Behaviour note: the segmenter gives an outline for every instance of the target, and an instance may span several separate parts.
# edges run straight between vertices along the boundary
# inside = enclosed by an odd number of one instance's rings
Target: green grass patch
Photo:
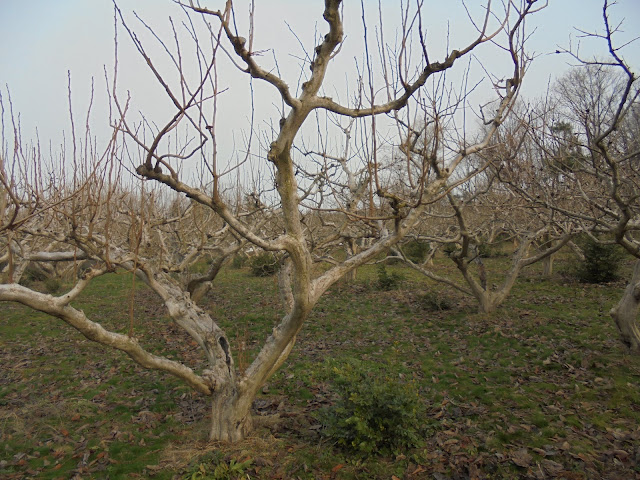
[[[106,350],[90,342],[62,322],[14,304],[0,303],[0,478],[188,478],[197,473],[203,478],[237,474],[255,478],[416,478],[482,476],[489,478],[514,478],[550,468],[549,459],[569,472],[583,472],[585,478],[631,478],[640,420],[640,360],[626,355],[607,312],[621,294],[625,284],[584,285],[562,276],[563,259],[559,258],[555,276],[542,279],[538,265],[525,271],[504,306],[492,315],[478,314],[473,300],[436,284],[399,265],[386,266],[386,274],[403,277],[393,289],[380,289],[378,266],[360,267],[356,281],[337,283],[312,311],[287,362],[262,390],[254,406],[257,429],[253,436],[235,447],[206,443],[208,404],[172,377],[138,368],[126,355]],[[355,454],[335,444],[316,415],[339,404],[338,380],[329,367],[349,365],[356,358],[366,379],[388,379],[387,385],[413,385],[424,409],[413,419],[420,442],[376,449],[372,455]],[[132,297],[129,273],[96,278],[76,304],[92,319],[115,331],[126,332],[131,328],[151,352],[168,352],[198,371],[205,362],[189,338],[172,323],[160,303],[139,281]],[[248,268],[224,268],[203,304],[227,332],[238,368],[247,368],[283,313],[274,278],[252,276]],[[434,268],[443,274],[456,275],[449,259],[437,257]],[[494,270],[508,265],[507,257],[490,257],[484,262]],[[435,308],[440,298],[446,298],[447,308]],[[129,317],[129,302],[134,301],[134,318]]]

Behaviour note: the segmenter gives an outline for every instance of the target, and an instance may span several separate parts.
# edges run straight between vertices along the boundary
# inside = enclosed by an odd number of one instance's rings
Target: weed
[[[428,311],[442,311],[449,310],[453,308],[453,304],[448,298],[443,296],[439,292],[427,291],[420,299],[420,303],[423,308]]]
[[[449,242],[444,245],[443,250],[446,256],[451,256],[459,250],[460,250],[460,248],[458,244],[454,242]]]
[[[232,480],[245,478],[245,473],[254,462],[250,459],[242,461],[237,461],[232,458],[228,460],[223,458],[221,452],[215,452],[210,459],[206,459],[200,458],[198,464],[194,466],[192,470],[185,474],[182,478],[186,480]]]
[[[451,478],[470,476],[464,458],[482,460],[481,473],[492,478],[517,478],[520,473],[509,459],[512,451],[525,448],[535,457],[535,448],[556,452],[552,459],[570,471],[578,454],[601,461],[598,472],[588,471],[585,478],[630,478],[634,474],[632,442],[640,419],[640,362],[618,346],[615,325],[606,314],[619,294],[620,285],[592,285],[567,282],[560,275],[541,280],[539,264],[525,271],[504,308],[487,316],[465,308],[465,298],[450,289],[439,290],[456,308],[449,311],[426,313],[418,301],[432,286],[410,268],[387,266],[388,275],[395,271],[404,275],[402,290],[382,295],[375,289],[378,265],[362,266],[354,284],[332,289],[314,309],[288,361],[260,395],[262,408],[253,412],[274,420],[257,425],[255,435],[235,446],[209,446],[223,452],[211,459],[183,453],[167,463],[169,453],[177,448],[200,452],[208,429],[206,401],[172,377],[139,368],[125,356],[96,346],[56,319],[11,303],[0,303],[0,478],[151,478],[163,480],[197,474],[196,478],[214,478],[216,466],[222,478],[325,478],[431,478],[433,473],[446,471]],[[366,394],[378,388],[396,397],[418,389],[422,398],[413,428],[420,447],[383,446],[369,457],[350,445],[327,449],[327,442],[337,442],[315,419],[350,400],[339,392],[356,392],[352,405],[374,404],[366,395],[381,399],[383,394]],[[281,308],[272,278],[251,276],[248,270],[224,268],[215,282],[206,307],[227,331],[239,371],[251,361],[279,318]],[[195,366],[203,359],[184,333],[167,320],[165,310],[151,291],[141,284],[135,293],[135,332],[153,352],[166,352]],[[126,331],[127,304],[118,300],[130,295],[130,274],[96,277],[75,304],[110,330]],[[336,384],[334,369],[361,372],[341,390]],[[438,255],[432,267],[443,275],[452,272],[451,260]],[[249,458],[255,461],[240,474],[228,473]],[[484,261],[493,268],[505,264],[504,258],[489,258]],[[560,254],[557,269],[563,270],[572,257]],[[621,459],[608,454],[615,436]],[[625,276],[633,266],[630,261],[623,266]],[[403,409],[377,400],[386,408]],[[377,407],[362,407],[366,413]]]

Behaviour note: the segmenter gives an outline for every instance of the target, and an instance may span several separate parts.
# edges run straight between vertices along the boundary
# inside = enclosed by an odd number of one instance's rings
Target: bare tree
[[[429,258],[417,264],[399,248],[398,255],[406,264],[433,280],[446,284],[465,294],[473,296],[478,302],[480,312],[487,313],[494,311],[506,299],[523,269],[550,256],[562,248],[572,237],[573,231],[570,222],[556,220],[553,216],[565,219],[548,208],[538,207],[525,200],[510,188],[515,185],[528,191],[530,186],[522,174],[530,160],[530,153],[524,144],[526,130],[518,118],[511,117],[509,124],[504,126],[494,137],[491,148],[475,156],[468,164],[467,176],[474,177],[449,193],[441,202],[425,213],[418,238],[434,245],[434,249],[444,250],[462,276],[464,284],[436,273],[429,265]],[[485,259],[490,252],[505,248],[503,244],[509,241],[513,242],[515,251],[509,252],[511,262],[509,269],[492,272]],[[519,173],[517,177],[513,168],[509,168],[509,174],[505,176],[503,170],[508,166],[517,165]],[[424,155],[421,149],[414,147],[413,154]]]
[[[554,85],[552,99],[532,123],[532,135],[537,141],[538,153],[551,173],[553,181],[539,184],[536,195],[522,191],[530,201],[540,204],[572,219],[592,240],[600,243],[619,244],[631,255],[640,259],[640,241],[638,235],[640,227],[640,145],[638,141],[639,90],[636,75],[622,57],[622,50],[627,44],[617,45],[616,40],[622,25],[612,23],[612,8],[616,3],[605,0],[602,8],[604,33],[581,32],[584,37],[602,41],[606,47],[608,55],[602,58],[587,59],[570,50],[563,50],[579,63]],[[624,296],[611,311],[624,343],[633,351],[640,352],[640,331],[636,322],[640,305],[640,267],[637,266]]]
[[[294,89],[279,72],[278,63],[268,65],[254,41],[253,6],[248,13],[247,34],[240,35],[238,15],[231,0],[227,0],[224,10],[212,10],[192,4],[180,4],[186,16],[183,25],[195,56],[193,68],[188,69],[180,35],[174,33],[175,49],[142,23],[176,68],[171,74],[164,73],[118,9],[120,23],[168,96],[175,113],[159,126],[143,116],[139,123],[131,120],[129,98],[123,99],[115,85],[112,91],[114,137],[106,156],[136,162],[139,177],[165,185],[216,216],[199,224],[214,237],[226,229],[233,238],[228,247],[217,246],[224,256],[241,241],[284,256],[279,285],[286,312],[247,369],[238,371],[228,337],[208,313],[192,302],[199,289],[180,282],[159,259],[158,251],[168,245],[168,230],[152,220],[147,196],[131,203],[133,215],[115,218],[116,196],[122,192],[109,169],[93,168],[90,180],[102,185],[100,200],[72,203],[65,216],[72,229],[56,238],[78,248],[100,263],[87,271],[69,292],[56,298],[14,284],[0,285],[0,301],[16,301],[61,318],[93,341],[124,351],[138,364],[172,373],[212,400],[211,440],[240,441],[252,429],[251,406],[256,393],[286,360],[309,313],[319,299],[336,281],[400,241],[418,222],[425,208],[451,188],[450,178],[466,158],[485,149],[508,114],[518,92],[526,65],[524,19],[541,8],[537,1],[505,2],[502,11],[493,10],[489,2],[479,23],[470,18],[477,37],[459,49],[448,49],[441,61],[433,61],[427,47],[421,1],[414,10],[406,3],[397,47],[391,48],[380,38],[377,50],[381,65],[374,67],[364,24],[364,59],[359,78],[352,80],[358,91],[350,105],[325,96],[327,75],[344,42],[343,8],[340,0],[325,0],[323,16],[329,30],[301,64],[299,87]],[[470,142],[462,131],[448,142],[446,156],[430,155],[408,165],[405,175],[414,175],[401,193],[385,180],[382,141],[394,143],[391,136],[381,136],[376,122],[388,115],[403,129],[413,123],[408,108],[427,86],[443,83],[443,74],[469,55],[492,45],[500,46],[509,62],[507,80],[492,82],[499,96],[485,112],[486,129],[479,140]],[[172,318],[201,347],[207,364],[198,372],[181,363],[146,352],[134,334],[124,335],[107,331],[70,305],[91,279],[115,268],[127,269],[146,283],[163,301]],[[281,104],[278,120],[255,141],[253,123],[242,154],[221,160],[218,149],[220,116],[218,98],[223,90],[217,73],[226,59],[252,82],[263,82],[274,89]],[[322,271],[314,269],[314,229],[332,214],[345,225],[376,226],[374,239],[358,252]],[[322,163],[316,170],[295,152],[314,150],[341,163],[340,153],[325,141],[320,126],[325,115],[358,123],[367,154],[358,156],[364,171],[344,157],[341,180],[328,174]],[[261,172],[272,172],[275,191],[264,188],[253,197],[260,212],[257,221],[246,215],[228,193],[234,177],[255,155],[262,163]],[[345,174],[361,171],[366,189],[348,187],[351,205],[340,204],[337,193]],[[306,149],[301,144],[305,125],[315,125],[319,137],[318,148]],[[438,100],[429,117],[438,126],[447,116],[446,98]],[[188,183],[187,163],[200,158],[200,182]],[[196,22],[207,31],[208,38],[198,37]],[[311,221],[313,212],[323,212],[322,220]],[[195,83],[186,71],[198,71]],[[277,227],[265,229],[259,219]],[[443,136],[432,145],[438,152]]]

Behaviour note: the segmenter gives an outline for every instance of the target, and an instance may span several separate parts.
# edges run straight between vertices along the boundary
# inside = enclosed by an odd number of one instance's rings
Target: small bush
[[[407,258],[413,262],[419,264],[423,263],[431,249],[429,243],[423,241],[417,240],[411,240],[402,247],[403,251]]]
[[[424,424],[424,407],[415,384],[410,382],[401,382],[379,371],[374,373],[365,365],[357,361],[352,361],[332,369],[333,388],[338,395],[338,401],[332,406],[322,410],[316,415],[324,426],[323,435],[349,451],[360,454],[382,453],[387,454],[419,446],[422,440],[422,430],[420,426]]]
[[[252,275],[260,277],[265,277],[274,275],[279,269],[279,262],[277,256],[270,252],[263,252],[251,258],[249,264]]]
[[[424,294],[420,299],[420,303],[425,310],[432,311],[439,311],[450,310],[453,306],[450,300],[439,293],[430,291]]]
[[[29,288],[38,282],[43,282],[49,278],[47,275],[36,263],[30,262],[25,269],[20,279],[19,284]]]
[[[60,279],[55,277],[51,277],[44,280],[44,286],[46,290],[49,294],[54,294],[60,291],[61,287],[62,287],[62,283]]]
[[[619,279],[618,273],[621,261],[623,257],[623,253],[618,245],[604,244],[599,243],[590,238],[588,238],[582,242],[582,248],[585,260],[579,263],[575,269],[575,274],[578,280],[583,283],[605,283]]]
[[[447,256],[451,256],[455,253],[460,249],[458,244],[454,242],[449,242],[444,245],[443,250],[443,251]]]
[[[244,267],[247,263],[248,257],[244,254],[238,254],[233,257],[231,264],[231,268],[236,269],[240,269]]]
[[[385,264],[378,264],[378,280],[377,285],[378,289],[386,291],[398,289],[400,285],[404,278],[404,277],[394,272],[390,276],[387,271]]]
[[[492,244],[478,244],[478,253],[481,258],[495,258],[500,257],[507,256],[507,253],[502,250],[499,246]]]

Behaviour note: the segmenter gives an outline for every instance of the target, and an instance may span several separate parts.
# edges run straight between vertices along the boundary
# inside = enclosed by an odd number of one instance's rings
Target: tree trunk
[[[640,329],[637,323],[637,319],[640,308],[640,260],[637,260],[631,280],[618,304],[609,313],[615,321],[621,336],[622,341],[633,353],[640,354]]]
[[[548,277],[550,277],[553,273],[553,271],[554,255],[549,255],[543,259],[543,276]]]
[[[355,268],[346,274],[345,273],[344,280],[345,282],[350,284],[355,282],[355,281],[357,277],[357,269]]]
[[[356,242],[354,238],[350,238],[345,242],[346,260],[354,256],[358,253],[358,247]],[[346,283],[354,283],[357,277],[357,269],[355,268],[345,274],[344,279]]]
[[[504,299],[506,295],[502,295],[502,293],[496,293],[489,290],[486,290],[478,294],[474,293],[479,303],[479,313],[493,313],[500,305]]]
[[[243,440],[253,429],[253,424],[250,410],[252,402],[250,398],[244,398],[238,395],[236,389],[228,388],[222,391],[215,392],[211,402],[212,410],[211,426],[209,437],[210,441],[219,441],[233,443]]]
[[[505,282],[498,290],[492,290],[488,284],[487,272],[481,258],[477,257],[474,262],[478,263],[478,279],[476,280],[469,271],[467,262],[463,259],[453,259],[457,267],[462,274],[470,289],[471,293],[479,303],[478,313],[492,313],[498,308],[508,295],[513,285],[515,278],[512,274],[513,270],[509,273]]]

